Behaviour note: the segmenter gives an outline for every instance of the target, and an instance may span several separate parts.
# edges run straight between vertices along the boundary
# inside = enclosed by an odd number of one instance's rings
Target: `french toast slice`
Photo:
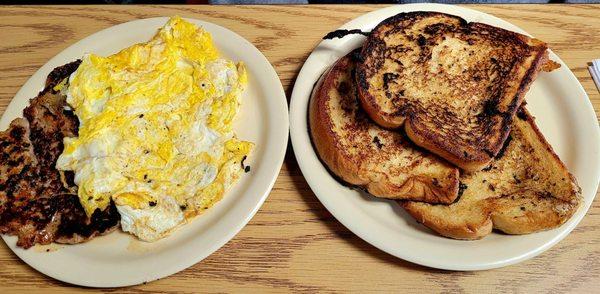
[[[333,174],[349,184],[362,187],[375,196],[392,199],[408,199],[434,203],[450,203],[455,200],[458,192],[458,169],[436,156],[417,147],[401,133],[383,129],[370,120],[359,104],[354,76],[356,64],[352,57],[354,53],[350,53],[336,62],[320,79],[314,89],[309,106],[309,125],[313,143],[321,159]]]
[[[580,190],[575,179],[569,172],[538,129],[532,117],[523,106],[513,122],[511,132],[502,150],[490,166],[481,171],[461,175],[461,190],[458,201],[450,205],[432,205],[425,203],[406,201],[402,205],[416,220],[444,236],[457,239],[479,239],[491,233],[493,228],[508,234],[526,234],[557,227],[570,218],[579,206],[581,201]]]
[[[357,80],[361,104],[372,119],[381,126],[392,129],[403,127],[411,140],[418,145],[442,157],[468,172],[483,169],[500,150],[510,131],[511,121],[524,98],[525,93],[547,59],[547,46],[542,42],[523,35],[488,25],[474,22],[468,23],[460,17],[436,12],[413,12],[399,14],[385,20],[373,29],[361,51],[362,62],[357,67]]]

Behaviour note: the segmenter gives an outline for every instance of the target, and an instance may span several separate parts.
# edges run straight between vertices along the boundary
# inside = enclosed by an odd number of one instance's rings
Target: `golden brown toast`
[[[416,202],[404,202],[403,206],[416,220],[444,236],[457,239],[479,239],[489,234],[494,228],[508,234],[525,234],[554,228],[562,224],[572,216],[581,203],[580,190],[575,179],[568,171],[535,125],[534,120],[525,109],[521,108],[512,125],[512,130],[503,149],[489,167],[481,171],[461,175],[461,189],[458,200],[450,205],[434,205]]]
[[[452,166],[436,156],[423,151],[409,141],[404,134],[382,129],[370,120],[359,106],[354,77],[355,62],[351,53],[338,61],[320,79],[313,92],[309,107],[309,122],[312,139],[317,152],[330,171],[347,183],[363,187],[372,194],[379,197],[394,199],[409,199],[435,203],[451,203],[456,198],[458,191],[458,169]]]
[[[357,82],[362,106],[375,122],[386,128],[398,128],[403,126],[410,139],[418,145],[469,171],[479,170],[485,167],[499,151],[510,131],[511,120],[522,102],[526,92],[547,58],[547,48],[544,43],[517,33],[480,23],[468,23],[460,17],[434,12],[412,12],[399,14],[385,20],[373,29],[362,49],[361,56],[363,60],[357,67]]]

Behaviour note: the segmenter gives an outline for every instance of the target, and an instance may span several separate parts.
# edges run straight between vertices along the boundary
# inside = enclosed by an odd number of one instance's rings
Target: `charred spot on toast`
[[[399,75],[395,73],[384,73],[383,76],[383,86],[386,91],[389,87],[389,83],[393,81],[399,77]]]
[[[357,62],[363,62],[364,60],[363,56],[362,55],[360,50],[357,49],[352,51],[350,57],[351,55],[352,61]]]
[[[359,29],[353,29],[349,30],[343,29],[342,29],[330,32],[323,37],[324,41],[325,40],[329,39],[342,38],[348,35],[359,34],[366,36],[368,36],[370,32],[365,32]]]
[[[527,115],[524,107],[521,107],[517,112],[517,117],[522,120],[525,121],[527,120]]]
[[[497,115],[501,113],[498,109],[497,107],[498,105],[498,101],[495,99],[490,99],[485,101],[484,102],[482,114],[482,115],[487,116],[492,116]]]
[[[373,139],[373,143],[375,144],[378,149],[380,149],[384,146],[381,142],[378,136],[375,136]]]
[[[349,95],[353,94],[349,91],[351,91],[350,86],[347,81],[342,81],[339,83],[338,90],[341,95]]]
[[[453,201],[453,204],[458,203],[462,197],[464,192],[468,187],[467,185],[462,182],[459,182],[459,189],[457,198]]]
[[[482,169],[482,171],[491,171],[489,170],[493,169],[494,165],[493,167],[493,162],[489,164],[489,165]],[[485,180],[484,181],[485,183]]]
[[[427,34],[430,35],[436,35],[438,32],[443,31],[450,29],[448,24],[443,23],[435,23],[425,27],[423,31]]]
[[[501,159],[504,155],[505,152],[513,138],[512,137],[510,134],[505,141],[504,144],[500,150],[497,154],[495,158],[496,160]]]
[[[468,188],[468,187],[465,183],[461,182],[459,182],[459,195],[463,195],[461,194],[465,191],[464,190]]]
[[[423,35],[419,35],[417,38],[417,44],[422,47],[423,47],[427,44],[427,40]]]

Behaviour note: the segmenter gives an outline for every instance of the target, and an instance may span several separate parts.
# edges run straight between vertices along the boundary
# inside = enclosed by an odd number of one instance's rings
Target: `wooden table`
[[[231,241],[212,255],[196,265],[170,277],[144,285],[118,290],[128,292],[162,291],[169,292],[192,291],[212,292],[235,291],[337,291],[396,290],[448,292],[466,291],[471,292],[585,292],[600,291],[600,203],[596,201],[584,219],[568,237],[550,250],[526,262],[500,269],[477,272],[452,272],[426,268],[400,260],[375,248],[356,236],[338,222],[317,199],[304,180],[290,149],[271,195],[250,223]],[[49,7],[0,7],[0,113],[5,108],[16,92],[32,74],[50,58],[83,37],[116,24],[139,18],[178,15],[206,20],[226,27],[242,35],[262,51],[276,69],[289,97],[297,74],[304,61],[323,35],[356,17],[382,6],[256,6],[234,7],[212,6],[71,6]],[[600,56],[600,5],[476,5],[469,7],[498,16],[524,29],[546,42],[571,68],[585,88],[598,114],[600,107],[600,96],[587,70],[587,63]],[[36,290],[82,290],[46,277],[26,265],[0,241],[0,292]]]

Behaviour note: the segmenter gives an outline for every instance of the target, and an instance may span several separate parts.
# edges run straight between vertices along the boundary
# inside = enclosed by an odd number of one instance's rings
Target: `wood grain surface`
[[[290,148],[278,179],[268,199],[250,223],[232,240],[205,260],[175,275],[147,284],[117,290],[124,293],[153,292],[274,292],[291,291],[324,292],[368,291],[449,292],[533,292],[600,292],[600,203],[596,201],[584,219],[570,235],[552,249],[526,262],[500,269],[476,272],[454,272],[425,268],[393,257],[364,242],[339,223],[316,198],[301,174]],[[159,16],[179,15],[201,19],[227,27],[246,38],[262,51],[275,68],[289,97],[296,76],[304,61],[323,35],[356,17],[382,6],[252,6],[236,7],[214,6],[102,6],[0,7],[0,112],[2,112],[25,81],[50,58],[83,37],[110,26],[135,19]],[[600,96],[588,72],[587,63],[600,56],[600,5],[476,5],[468,7],[492,14],[513,23],[546,42],[571,68],[587,92],[598,114],[600,107]],[[43,291],[75,291],[90,290],[68,285],[44,276],[25,264],[0,241],[0,292]]]

